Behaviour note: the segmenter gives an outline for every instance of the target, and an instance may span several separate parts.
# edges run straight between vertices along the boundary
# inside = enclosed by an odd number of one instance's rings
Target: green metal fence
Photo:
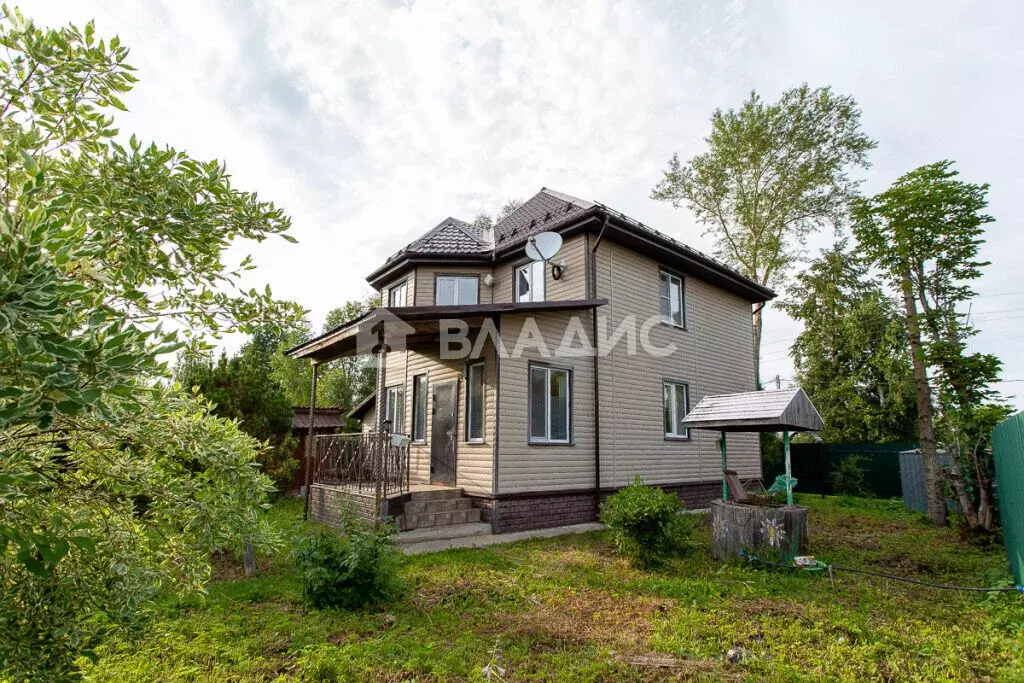
[[[833,494],[832,474],[842,461],[848,458],[859,457],[870,493],[878,497],[899,497],[902,493],[900,471],[900,452],[918,447],[916,443],[800,443],[791,445],[792,475],[798,482],[795,490],[800,493]],[[781,461],[777,463],[764,463],[764,481],[768,484],[784,470]]]
[[[1010,566],[1018,585],[1024,584],[1024,413],[1019,413],[1004,421],[993,430],[992,441],[1000,512],[1007,554]]]

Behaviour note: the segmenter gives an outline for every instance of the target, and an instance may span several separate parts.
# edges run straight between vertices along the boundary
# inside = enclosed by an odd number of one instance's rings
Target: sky
[[[449,215],[470,220],[480,212],[494,213],[509,198],[527,198],[544,186],[606,204],[708,253],[714,246],[689,212],[649,199],[671,155],[686,159],[703,151],[713,109],[738,107],[753,89],[769,100],[804,82],[855,96],[863,112],[862,129],[879,142],[864,177],[864,192],[879,193],[901,174],[926,163],[953,158],[965,181],[990,183],[990,224],[982,256],[990,261],[970,310],[980,330],[970,350],[996,354],[1004,361],[1004,395],[1024,407],[1024,288],[1018,265],[1024,246],[1019,217],[1024,213],[1024,133],[1018,117],[1024,109],[1024,4],[1018,2],[764,1],[739,2],[511,1],[192,2],[186,1],[31,0],[20,7],[26,15],[47,26],[96,20],[97,36],[120,35],[140,79],[117,122],[123,132],[186,150],[195,158],[224,160],[235,185],[281,205],[292,217],[294,245],[279,239],[234,248],[238,255],[251,252],[257,267],[245,285],[270,285],[277,296],[300,302],[318,328],[329,309],[371,293],[364,277],[388,256]],[[788,348],[801,327],[773,305],[765,315],[762,377],[793,378]],[[808,255],[832,242],[828,230],[809,240]]]

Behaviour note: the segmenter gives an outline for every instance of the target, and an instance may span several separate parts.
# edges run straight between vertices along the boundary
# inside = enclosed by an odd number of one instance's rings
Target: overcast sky
[[[972,347],[1003,358],[1006,395],[1024,394],[1024,281],[1020,277],[1024,238],[1019,227],[1024,201],[1021,113],[1024,109],[1024,4],[1017,2],[626,2],[340,2],[129,2],[32,0],[21,9],[43,24],[96,20],[98,36],[119,34],[141,79],[118,120],[121,130],[186,150],[197,158],[222,158],[238,187],[255,191],[289,211],[298,245],[275,240],[251,249],[258,267],[251,280],[307,307],[318,327],[328,309],[371,293],[363,277],[386,257],[450,214],[467,219],[545,186],[607,204],[707,252],[713,247],[689,214],[648,198],[667,160],[676,152],[685,159],[703,150],[711,110],[738,106],[753,88],[769,99],[804,81],[854,95],[862,108],[864,130],[879,141],[864,190],[878,193],[905,171],[943,158],[955,159],[965,180],[991,183],[990,211],[995,217],[983,255],[991,261],[972,309],[982,330]],[[793,377],[787,349],[800,327],[776,308],[766,312],[763,376]],[[811,246],[826,246],[832,237],[824,233]]]

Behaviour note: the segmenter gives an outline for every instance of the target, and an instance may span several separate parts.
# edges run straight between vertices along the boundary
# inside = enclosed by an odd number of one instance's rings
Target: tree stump
[[[741,551],[756,555],[766,560],[788,562],[795,556],[805,554],[808,541],[808,509],[802,506],[766,505],[743,504],[733,501],[716,500],[711,503],[712,557],[719,560],[740,556]]]

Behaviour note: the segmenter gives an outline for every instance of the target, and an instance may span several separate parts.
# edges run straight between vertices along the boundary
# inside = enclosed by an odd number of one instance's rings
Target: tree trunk
[[[937,457],[931,394],[923,353],[920,327],[917,315],[917,308],[909,273],[904,273],[901,283],[907,321],[908,339],[912,357],[914,384],[915,382],[920,448],[926,492],[927,514],[933,524],[937,526],[945,526],[947,518],[947,509],[941,489],[941,483]]]
[[[254,547],[252,543],[247,542],[243,554],[243,565],[245,576],[252,576],[256,571],[257,567],[256,567]]]
[[[979,524],[979,516],[976,512],[972,501],[971,500],[963,474],[958,464],[956,456],[951,459],[951,466],[948,473],[948,478],[953,488],[956,493],[964,515],[968,523],[972,527],[977,527]]]
[[[978,521],[978,525],[987,531],[992,531],[994,527],[994,510],[991,501],[991,495],[990,491],[991,481],[979,479],[978,482],[979,492]]]
[[[752,311],[753,323],[753,341],[754,359],[755,387],[758,391],[762,388],[760,380],[760,356],[762,332],[762,315],[764,304],[755,304]]]

